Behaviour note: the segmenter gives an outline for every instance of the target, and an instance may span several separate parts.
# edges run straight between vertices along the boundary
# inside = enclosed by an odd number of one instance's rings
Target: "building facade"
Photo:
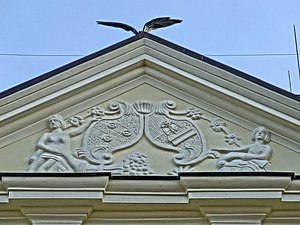
[[[86,224],[154,224],[223,225],[227,224],[264,225],[300,224],[300,134],[300,97],[285,91],[246,74],[155,36],[147,33],[142,33],[1,93],[0,168],[1,173],[0,194],[0,224]]]

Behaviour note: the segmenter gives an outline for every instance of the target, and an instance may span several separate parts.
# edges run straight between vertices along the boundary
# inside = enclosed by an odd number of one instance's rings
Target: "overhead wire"
[[[251,54],[206,54],[206,56],[215,56],[224,57],[222,56],[226,57],[228,56],[231,57],[253,57],[270,56],[293,56],[297,54],[294,53],[255,53]]]
[[[81,57],[85,55],[71,54],[34,54],[18,53],[0,53],[0,56],[9,56],[26,57]]]
[[[205,56],[216,57],[257,57],[276,56],[294,56],[297,54],[293,53],[248,53],[242,54],[238,53],[236,54],[204,54]],[[0,56],[6,56],[25,57],[82,57],[86,55],[80,54],[36,54],[18,53],[0,53]]]

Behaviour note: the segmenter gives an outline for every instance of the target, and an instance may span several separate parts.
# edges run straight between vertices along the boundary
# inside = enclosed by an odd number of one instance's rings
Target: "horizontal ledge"
[[[182,177],[192,176],[197,177],[225,176],[223,177],[238,176],[268,176],[272,177],[279,176],[291,177],[293,179],[300,179],[300,175],[296,175],[292,172],[179,172],[178,175],[160,175],[138,176],[117,176],[113,175],[109,172],[91,172],[93,173],[86,172],[80,173],[76,173],[68,172],[70,173],[44,172],[0,172],[0,177],[84,177],[103,176],[107,176],[111,179],[120,180],[178,180]]]
[[[99,200],[103,198],[103,192],[97,191],[99,192],[93,192],[90,190],[86,191],[10,191],[9,194],[9,199],[99,199]]]
[[[288,187],[290,191],[299,191],[298,181],[291,178],[292,173],[224,173],[203,172],[199,173],[183,173],[176,176],[113,176],[109,173],[12,173],[2,174],[0,185],[0,190],[7,192],[15,190],[46,190],[74,190],[79,191],[83,188],[87,188],[91,190],[99,190],[107,192],[124,193],[140,193],[145,192],[149,194],[154,193],[171,193],[169,194],[181,193],[185,194],[188,192],[203,191],[205,192],[209,190],[217,192],[222,190],[233,191],[262,191],[286,191]]]
[[[217,192],[189,192],[188,195],[189,199],[281,199],[282,197],[282,193],[278,191],[271,191],[265,192],[253,191],[249,192],[235,191],[231,192],[225,191],[219,191]]]
[[[160,195],[128,195],[124,194],[122,195],[115,194],[111,195],[104,195],[102,201],[104,203],[173,203],[177,204],[182,203],[188,203],[190,199],[186,196],[180,196]]]
[[[111,173],[109,172],[98,172],[88,173],[90,172],[84,173],[75,173],[71,172],[67,173],[49,172],[8,172],[0,172],[0,177],[84,177],[103,176],[111,176]]]
[[[179,176],[193,176],[197,177],[197,176],[201,177],[210,176],[249,176],[268,176],[272,177],[277,176],[284,176],[294,178],[300,178],[299,176],[295,175],[295,173],[291,172],[179,172]]]

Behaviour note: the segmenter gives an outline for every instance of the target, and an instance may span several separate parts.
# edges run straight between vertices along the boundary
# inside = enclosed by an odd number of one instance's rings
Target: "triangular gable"
[[[299,135],[300,115],[299,97],[231,68],[150,34],[142,33],[138,35],[20,85],[1,93],[1,120],[0,171],[48,171],[69,171],[73,172],[102,171],[125,175],[175,174],[179,171],[255,171],[291,171],[299,174],[300,169],[297,163],[300,157]],[[66,132],[70,137],[69,155],[65,158],[64,153],[46,152],[38,153],[41,143],[64,142]],[[49,117],[66,122],[63,134],[50,136],[53,129],[46,126]],[[267,137],[259,143],[254,140],[258,132],[262,132]],[[42,159],[34,166],[30,167],[36,158]],[[129,173],[138,168],[145,173]],[[136,161],[135,167],[129,166]],[[263,157],[259,155],[265,153]]]

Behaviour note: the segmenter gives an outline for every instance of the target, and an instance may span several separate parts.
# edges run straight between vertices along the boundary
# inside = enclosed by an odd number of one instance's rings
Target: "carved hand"
[[[243,154],[245,155],[242,155],[242,160],[247,161],[253,158],[249,156],[251,155],[247,154]]]
[[[29,160],[29,164],[31,164],[39,157],[32,155],[34,156],[31,156]]]
[[[213,156],[213,158],[219,158],[220,157],[220,153],[215,149],[210,149],[209,154],[212,154]]]
[[[89,156],[86,156],[90,153],[88,152],[84,149],[80,149],[82,148],[78,149],[77,149],[74,154],[77,158],[86,158]]]

